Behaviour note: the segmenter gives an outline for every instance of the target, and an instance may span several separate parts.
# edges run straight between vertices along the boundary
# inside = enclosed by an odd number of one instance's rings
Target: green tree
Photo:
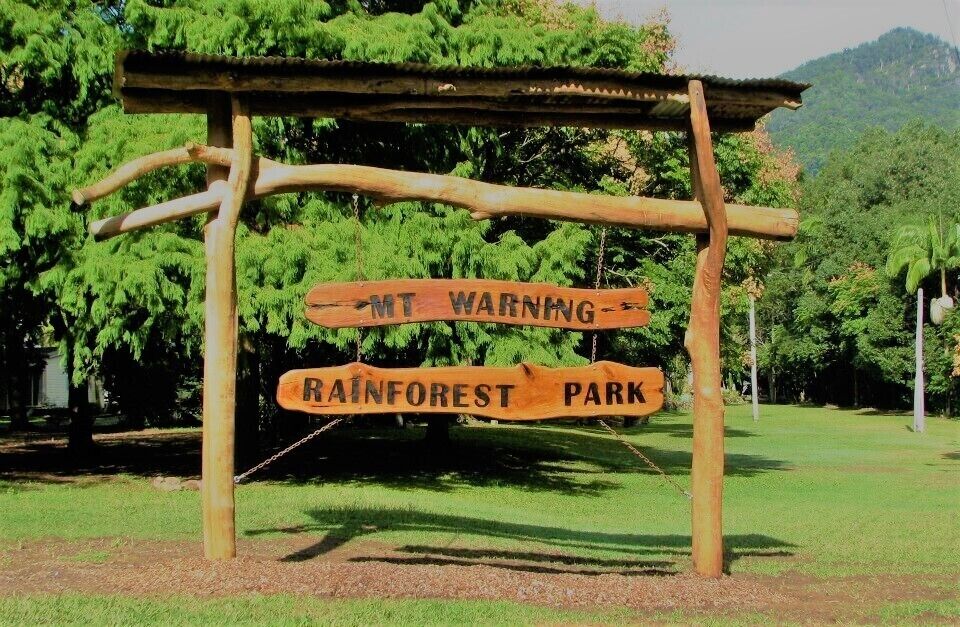
[[[57,305],[57,292],[41,279],[44,273],[69,260],[82,241],[82,218],[71,211],[68,192],[73,181],[72,153],[80,146],[85,117],[111,100],[112,55],[120,38],[116,18],[118,9],[111,3],[94,4],[84,0],[0,1],[0,246],[0,303],[4,303],[0,334],[3,343],[4,369],[15,374],[10,388],[21,391],[25,383],[15,379],[28,371],[32,349],[42,336],[52,336],[65,354],[73,383],[70,394],[75,417],[71,431],[71,445],[77,449],[89,448],[91,441],[80,385],[88,372],[74,366],[71,321]],[[16,413],[23,413],[23,400],[16,399]]]
[[[126,116],[112,102],[109,89],[113,51],[123,47],[210,53],[470,65],[588,65],[644,71],[663,71],[673,45],[665,23],[654,21],[639,26],[603,21],[593,9],[543,0],[399,2],[241,0],[150,2],[133,0],[108,6],[81,2],[42,3],[2,1],[24,19],[5,26],[18,34],[3,61],[5,76],[24,76],[22,92],[38,95],[8,103],[3,115],[24,117],[26,102],[75,142],[42,165],[62,174],[37,179],[48,198],[43,206],[68,226],[43,249],[56,252],[46,264],[23,265],[34,280],[30,292],[43,296],[77,380],[95,371],[113,385],[124,410],[157,425],[188,412],[199,371],[203,291],[202,219],[180,221],[99,244],[82,235],[81,221],[164,201],[202,188],[204,175],[199,165],[153,173],[79,215],[70,211],[66,191],[72,185],[89,183],[133,157],[205,137],[202,116]],[[317,282],[402,277],[482,277],[583,285],[592,283],[599,229],[573,224],[515,217],[475,223],[464,211],[429,203],[401,203],[382,208],[344,194],[301,193],[274,197],[246,205],[237,239],[241,364],[249,399],[240,402],[239,428],[272,429],[276,416],[272,396],[278,375],[293,366],[335,364],[354,358],[356,330],[327,330],[305,322],[302,310],[303,294]],[[501,129],[358,123],[320,119],[266,118],[255,121],[256,149],[263,155],[293,163],[348,162],[444,173],[510,184],[595,192],[690,197],[687,151],[682,134],[620,133],[575,128]],[[682,354],[694,257],[692,237],[612,230],[605,284],[649,284],[657,313],[651,326],[602,336],[601,356],[670,368]],[[447,364],[511,364],[523,359],[551,365],[585,363],[591,344],[580,334],[540,328],[438,323],[379,328],[362,333],[364,358],[382,365]],[[793,202],[794,179],[762,134],[717,137],[717,156],[729,200],[781,205]],[[759,243],[733,238],[729,281],[759,272],[768,249]],[[26,53],[62,45],[84,63]],[[132,378],[142,383],[138,397],[121,393]],[[364,264],[356,266],[354,232],[358,230]],[[25,185],[0,189],[19,200]],[[737,337],[737,324],[725,325],[725,337]]]
[[[933,273],[939,274],[941,297],[947,298],[947,271],[960,267],[960,224],[951,224],[945,230],[941,213],[935,218],[931,216],[926,226],[906,225],[898,230],[892,241],[891,249],[886,266],[887,274],[895,278],[906,268],[905,286],[908,293],[914,294],[923,280]]]
[[[27,398],[20,396],[27,388],[35,354],[33,350],[43,334],[52,302],[51,295],[42,291],[38,284],[38,276],[60,261],[79,231],[80,223],[65,207],[69,204],[64,200],[71,174],[67,155],[76,145],[76,137],[44,113],[19,118],[0,118],[0,305],[0,340],[3,344],[3,371],[12,396],[15,424],[25,424]]]
[[[856,401],[853,392],[881,407],[906,407],[912,394],[912,341],[916,316],[914,299],[903,291],[903,281],[873,271],[886,267],[894,234],[903,226],[924,225],[942,213],[945,225],[960,220],[960,135],[917,122],[892,133],[878,129],[868,131],[848,150],[832,154],[817,177],[804,181],[801,202],[802,224],[796,241],[780,248],[764,282],[768,288],[760,304],[761,329],[769,329],[760,350],[761,366],[779,373],[777,386],[791,397],[846,405]],[[930,400],[933,406],[945,407],[946,398],[935,393]],[[947,275],[947,291],[953,288]]]

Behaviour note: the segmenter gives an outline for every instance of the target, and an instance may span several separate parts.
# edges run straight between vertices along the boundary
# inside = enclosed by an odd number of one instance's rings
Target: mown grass
[[[477,625],[498,624],[523,625],[608,624],[694,624],[708,626],[764,625],[774,623],[785,624],[780,616],[754,612],[737,615],[712,615],[679,611],[644,614],[626,609],[565,610],[507,601],[486,601],[399,599],[325,599],[284,595],[250,595],[243,597],[204,598],[191,596],[169,596],[138,598],[115,595],[64,594],[0,597],[0,624],[19,625],[232,625],[269,625],[289,626],[322,624],[334,626],[399,625]],[[956,622],[960,617],[960,601],[909,601],[885,605],[878,613],[863,616],[865,622],[888,624],[942,624]]]
[[[133,598],[118,596],[72,595],[0,598],[0,624],[45,625],[105,625],[109,624],[140,625],[301,625],[362,626],[378,624],[412,625],[488,624],[493,621],[513,625],[624,623],[633,620],[634,615],[626,610],[588,611],[562,610],[502,601],[381,600],[377,599],[335,600],[277,595],[206,599],[185,596],[153,598]]]
[[[880,609],[879,617],[883,622],[901,623],[913,620],[942,624],[960,622],[960,600],[920,600],[918,601],[907,601],[890,604]]]
[[[610,564],[642,559],[676,572],[689,568],[689,502],[602,432],[592,427],[502,426],[454,428],[451,454],[434,458],[420,441],[422,431],[359,430],[339,432],[296,456],[297,464],[279,468],[293,478],[255,482],[237,489],[239,537],[252,539],[298,533],[339,544],[362,537],[402,547],[413,555],[451,547],[530,553],[558,553],[603,559]],[[725,531],[731,571],[775,574],[789,570],[824,577],[837,575],[950,573],[960,559],[960,422],[930,418],[927,434],[908,431],[909,417],[812,408],[766,406],[757,425],[746,407],[728,408]],[[159,492],[143,476],[123,475],[111,480],[75,484],[10,481],[0,484],[0,540],[112,537],[195,540],[199,534],[199,498],[197,492]],[[628,430],[628,437],[682,484],[689,484],[690,416],[661,414],[647,426]]]

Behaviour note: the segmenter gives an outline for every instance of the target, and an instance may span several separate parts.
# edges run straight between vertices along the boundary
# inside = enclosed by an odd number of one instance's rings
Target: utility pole
[[[749,314],[750,349],[751,353],[751,382],[752,408],[753,420],[758,423],[759,419],[758,388],[756,338],[755,311],[755,297],[751,294],[749,298],[750,305]]]
[[[917,296],[917,316],[916,335],[915,358],[915,382],[914,405],[914,415],[913,428],[914,432],[923,432],[925,428],[924,391],[923,364],[923,289],[918,287]]]

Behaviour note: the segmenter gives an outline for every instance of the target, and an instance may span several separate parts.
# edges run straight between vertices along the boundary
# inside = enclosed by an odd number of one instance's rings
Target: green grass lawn
[[[295,532],[342,544],[362,538],[404,547],[412,554],[444,546],[523,552],[558,552],[613,564],[642,558],[674,573],[689,569],[689,502],[597,428],[502,425],[453,429],[451,454],[432,458],[424,448],[420,429],[337,431],[297,457],[298,464],[282,466],[272,479],[237,488],[238,533],[242,539],[272,538]],[[775,574],[791,571],[820,578],[877,574],[954,574],[960,561],[960,422],[933,418],[922,435],[908,431],[909,417],[815,408],[764,406],[759,424],[752,421],[748,406],[728,408],[724,525],[731,573]],[[144,476],[122,475],[112,480],[69,483],[7,481],[0,484],[0,540],[11,542],[41,538],[95,538],[198,539],[200,521],[198,492],[157,492]],[[629,438],[683,485],[689,484],[691,434],[688,414],[654,416],[650,425],[627,430]],[[603,620],[601,616],[526,615],[522,609],[506,611],[506,622],[575,622]],[[397,622],[419,622],[422,606],[397,604]],[[9,616],[22,599],[0,603],[0,620]],[[473,604],[458,608],[469,623]],[[304,610],[309,616],[325,611],[320,604]],[[350,610],[363,623],[363,603]],[[911,609],[891,608],[893,617]]]
[[[0,621],[4,624],[45,625],[117,624],[138,625],[312,625],[361,626],[379,624],[420,626],[425,625],[477,624],[489,623],[493,617],[502,624],[518,625],[623,623],[636,617],[631,612],[614,610],[582,611],[566,611],[511,602],[423,600],[419,599],[386,601],[372,599],[330,600],[274,595],[237,598],[201,599],[183,596],[164,598],[95,597],[78,595],[65,595],[56,597],[0,598]]]

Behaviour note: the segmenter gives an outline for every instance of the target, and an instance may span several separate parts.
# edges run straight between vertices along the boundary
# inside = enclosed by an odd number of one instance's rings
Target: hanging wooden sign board
[[[378,326],[414,322],[439,321],[467,321],[589,330],[643,326],[649,322],[650,313],[645,309],[648,299],[645,289],[637,288],[598,290],[568,288],[542,283],[527,283],[480,279],[404,279],[396,280],[320,284],[313,288],[306,297],[306,317],[314,323],[329,328]]]
[[[478,366],[387,369],[356,363],[335,367],[293,370],[281,375],[277,393],[278,404],[283,408],[314,414],[367,414],[400,412],[469,414],[499,419],[532,420],[562,417],[589,417],[613,415],[641,416],[650,414],[662,408],[664,375],[658,368],[635,368],[612,362],[603,361],[584,367],[554,368],[523,364],[514,367],[492,368]]]

